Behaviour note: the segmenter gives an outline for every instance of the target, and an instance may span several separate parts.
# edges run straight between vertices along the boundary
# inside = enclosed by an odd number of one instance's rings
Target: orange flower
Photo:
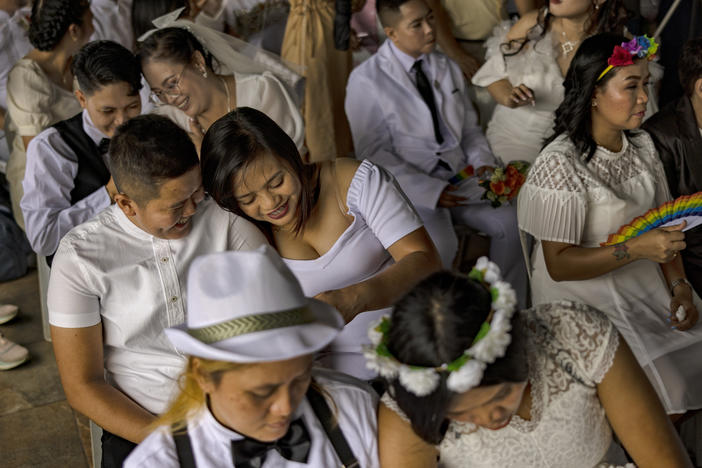
[[[504,182],[500,181],[496,182],[492,182],[490,183],[490,187],[491,191],[495,193],[497,195],[501,195],[503,194],[505,190],[505,186]]]
[[[512,178],[519,174],[519,173],[518,169],[511,165],[508,165],[506,169],[506,174],[508,178]]]

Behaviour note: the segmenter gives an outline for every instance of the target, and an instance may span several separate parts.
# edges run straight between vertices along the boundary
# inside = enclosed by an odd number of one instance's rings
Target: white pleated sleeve
[[[518,216],[519,228],[537,239],[579,245],[581,241],[586,219],[587,203],[585,187],[576,172],[571,155],[547,148],[539,156],[529,171],[527,179],[518,196]]]

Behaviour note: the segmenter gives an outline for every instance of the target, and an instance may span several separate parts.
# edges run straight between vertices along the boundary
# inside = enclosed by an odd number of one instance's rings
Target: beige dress
[[[334,0],[291,0],[291,7],[282,47],[282,58],[303,67],[306,80],[305,97],[303,115],[306,128],[306,144],[309,150],[309,161],[328,160],[345,156],[353,149],[349,127],[344,110],[345,88],[352,66],[352,55],[350,50],[344,51],[336,50],[334,46]]]
[[[9,132],[8,141],[12,141],[12,148],[7,167],[7,178],[9,182],[13,213],[16,221],[24,230],[24,223],[20,208],[20,201],[23,194],[22,183],[25,174],[26,154],[22,136],[35,136],[51,125],[71,117],[82,110],[74,94],[52,83],[36,61],[23,57],[14,66],[8,76],[7,86],[8,128]]]

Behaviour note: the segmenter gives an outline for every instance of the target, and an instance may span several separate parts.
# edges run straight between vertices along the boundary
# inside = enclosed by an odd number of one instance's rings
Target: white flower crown
[[[499,267],[485,257],[480,257],[469,274],[469,278],[487,284],[492,297],[491,314],[481,327],[471,346],[452,362],[443,364],[437,367],[424,367],[409,365],[400,362],[392,355],[387,347],[388,334],[391,325],[390,316],[386,315],[374,323],[369,330],[370,346],[364,346],[364,353],[367,367],[385,378],[391,379],[398,378],[401,385],[418,397],[429,395],[438,387],[441,372],[448,372],[447,387],[453,392],[462,393],[478,385],[482,379],[485,367],[504,355],[511,341],[511,320],[516,308],[516,295],[510,284],[501,280]]]

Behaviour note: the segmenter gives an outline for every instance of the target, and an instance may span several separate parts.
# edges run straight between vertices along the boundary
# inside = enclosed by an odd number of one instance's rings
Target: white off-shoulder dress
[[[512,25],[511,21],[505,21],[496,27],[492,37],[486,41],[486,61],[471,80],[474,85],[486,87],[497,81],[507,78],[514,87],[523,84],[533,90],[535,97],[535,106],[528,105],[512,109],[498,104],[495,109],[486,131],[486,136],[494,154],[504,164],[517,160],[534,161],[542,148],[545,139],[553,133],[554,113],[564,97],[563,76],[556,60],[558,54],[549,31],[541,38],[541,29],[537,27],[529,36],[529,40],[522,50],[511,56],[519,47],[515,44],[509,45],[506,36]]]
[[[550,276],[545,264],[541,241],[561,242],[589,248],[597,247],[622,225],[670,199],[665,174],[650,136],[640,129],[623,138],[622,150],[616,154],[598,146],[590,162],[586,163],[570,139],[562,135],[545,148],[532,167],[520,192],[518,204],[519,227],[537,239],[531,258],[533,304],[540,304],[565,299],[586,303],[606,313],[628,343],[658,394],[667,412],[671,414],[702,408],[702,320],[688,331],[672,330],[666,319],[670,313],[670,294],[659,264],[649,260],[637,260],[603,275],[588,280],[555,282]],[[702,312],[702,301],[694,295],[696,307]]]
[[[353,221],[326,253],[313,260],[283,259],[300,282],[306,296],[314,296],[322,292],[343,288],[369,279],[395,262],[387,250],[395,242],[423,226],[421,220],[393,177],[384,169],[365,159],[357,169],[347,193],[346,202],[348,213],[354,217]],[[350,322],[323,355],[322,363],[335,369],[365,380],[375,377],[374,373],[366,368],[361,346],[370,342],[367,335],[370,324],[389,309],[362,312]]]
[[[451,422],[438,448],[440,468],[580,468],[607,467],[627,462],[620,447],[612,443],[612,431],[598,396],[596,385],[601,382],[612,364],[619,342],[619,334],[604,314],[586,305],[563,301],[539,306],[520,312],[514,324],[514,333],[521,333],[525,336],[528,371],[532,402],[530,421],[514,415],[507,426],[498,430],[489,430],[469,423]],[[387,392],[381,401],[407,421],[405,414]]]

